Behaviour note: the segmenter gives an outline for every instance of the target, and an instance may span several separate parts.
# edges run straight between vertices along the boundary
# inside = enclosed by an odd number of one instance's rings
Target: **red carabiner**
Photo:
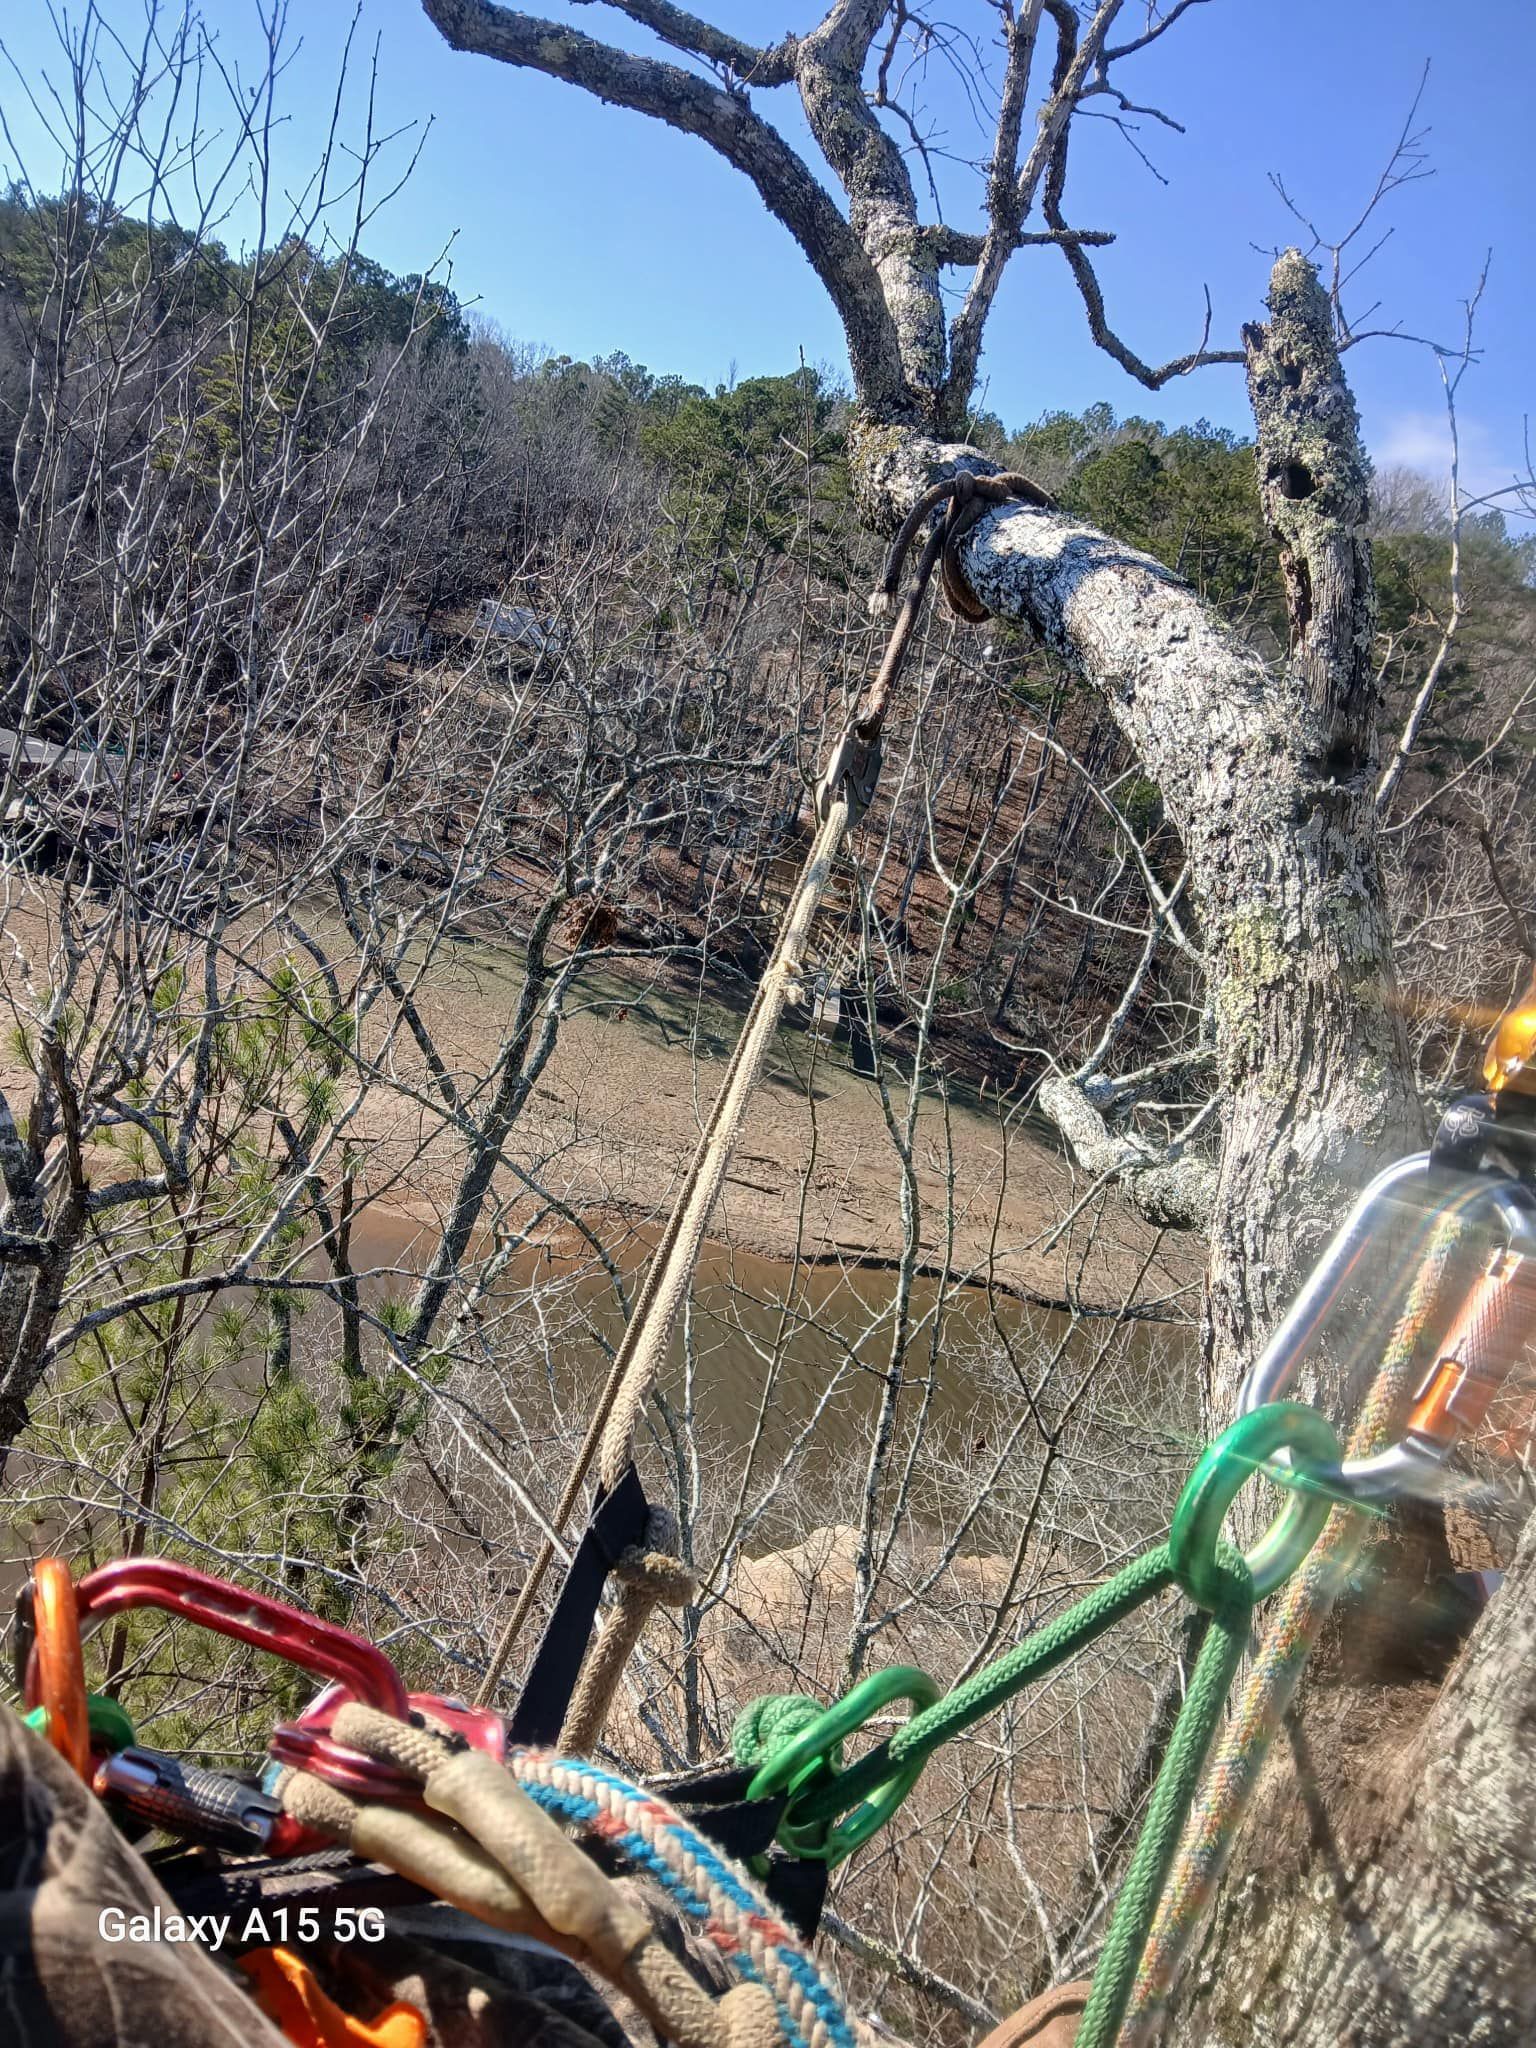
[[[270,1755],[280,1763],[311,1772],[352,1795],[399,1804],[421,1804],[421,1782],[407,1773],[339,1743],[332,1733],[335,1717],[347,1700],[339,1687],[329,1686],[292,1721],[278,1724],[270,1744]],[[409,1709],[442,1724],[477,1750],[504,1764],[506,1759],[507,1733],[505,1720],[493,1711],[439,1695],[409,1694]]]
[[[390,1658],[364,1638],[262,1593],[242,1588],[168,1559],[136,1558],[114,1561],[86,1575],[76,1585],[76,1602],[82,1629],[134,1608],[153,1607],[190,1620],[211,1631],[272,1653],[292,1665],[341,1685],[352,1698],[403,1720],[410,1710],[404,1685]],[[30,1700],[36,1684],[36,1648],[28,1662],[27,1692]]]

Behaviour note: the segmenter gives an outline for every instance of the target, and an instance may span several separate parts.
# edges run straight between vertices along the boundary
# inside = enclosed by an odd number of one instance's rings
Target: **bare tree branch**
[[[644,113],[705,141],[752,180],[768,208],[798,242],[843,319],[858,382],[872,402],[902,410],[909,401],[901,385],[893,318],[882,295],[875,266],[822,187],[775,130],[752,111],[745,94],[715,86],[679,67],[624,52],[557,24],[484,0],[422,0],[425,11],[453,48],[481,54],[576,85],[605,101]]]

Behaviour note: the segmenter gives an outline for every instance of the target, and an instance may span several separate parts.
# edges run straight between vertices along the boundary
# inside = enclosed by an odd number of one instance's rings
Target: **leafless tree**
[[[1270,278],[1269,322],[1245,329],[1241,351],[1197,349],[1161,369],[1145,364],[1113,330],[1084,239],[1065,215],[1068,140],[1087,98],[1130,104],[1120,76],[1187,11],[1174,6],[1116,45],[1120,0],[1078,10],[1036,6],[995,11],[983,233],[963,236],[923,216],[892,88],[903,46],[943,44],[945,25],[876,0],[842,0],[804,32],[758,47],[675,6],[615,0],[615,11],[669,48],[669,57],[640,55],[488,0],[424,0],[425,11],[454,46],[553,77],[696,135],[747,176],[820,277],[844,325],[858,408],[849,441],[866,518],[889,532],[934,480],[987,459],[959,441],[1000,277],[1025,238],[1055,240],[1078,282],[1093,339],[1151,387],[1214,356],[1245,363],[1255,416],[1260,497],[1280,555],[1290,612],[1289,655],[1269,664],[1164,571],[1104,534],[1043,510],[1002,507],[977,522],[960,549],[971,591],[994,616],[1027,625],[1100,693],[1165,803],[1187,857],[1187,898],[1203,952],[1223,1145],[1209,1218],[1208,1336],[1213,1408],[1224,1413],[1256,1338],[1272,1325],[1312,1245],[1365,1164],[1417,1137],[1422,1119],[1394,981],[1376,799],[1381,778],[1366,462],[1340,362],[1337,309],[1301,251],[1280,254]],[[1521,1929],[1520,1959],[1502,1966],[1503,2039],[1527,2030],[1536,1995],[1530,1891],[1511,1862],[1489,1869],[1464,1822],[1455,1829],[1470,1888],[1459,1895],[1482,1936]],[[1433,1896],[1412,1856],[1382,1872],[1385,1958],[1413,1956]],[[1404,2038],[1381,1963],[1368,1986],[1349,1971],[1348,2023],[1362,2042]],[[840,194],[823,183],[757,106],[776,89],[792,90]],[[1506,1697],[1480,1689],[1476,1664],[1456,1700],[1496,1748],[1520,1724]],[[1224,1950],[1218,1976],[1238,1987],[1243,2012],[1272,1951],[1257,1940]],[[1466,2008],[1453,2000],[1415,2011],[1418,2038],[1453,2038]],[[1514,1841],[1524,1820],[1508,1755],[1500,1782]],[[940,279],[955,267],[968,272],[957,313],[947,316]],[[1409,176],[1417,140],[1409,120],[1389,177]],[[1141,1158],[1115,1158],[1134,1195]],[[1097,1140],[1098,1126],[1079,1108],[1076,1134]],[[1529,1609],[1501,1631],[1528,1640]],[[1189,2038],[1226,2038],[1194,2016]],[[1493,1634],[1473,1656],[1498,1665]],[[1314,2030],[1345,2006],[1312,2008]]]

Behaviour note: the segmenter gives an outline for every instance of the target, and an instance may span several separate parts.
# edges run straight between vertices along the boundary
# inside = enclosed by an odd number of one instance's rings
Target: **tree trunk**
[[[1025,623],[1097,689],[1161,795],[1185,845],[1210,979],[1224,1111],[1222,1163],[1214,1210],[1208,1298],[1212,1411],[1228,1414],[1244,1369],[1350,1197],[1378,1161],[1403,1147],[1420,1125],[1395,998],[1367,763],[1374,759],[1374,693],[1356,691],[1326,716],[1301,667],[1272,668],[1162,565],[1079,521],[1030,507],[1007,506],[980,519],[960,547],[966,578],[996,616]],[[867,422],[854,434],[855,473],[868,517],[887,530],[930,482],[961,467],[990,468],[974,450]],[[1347,777],[1338,773],[1340,720],[1352,734],[1358,765]],[[1172,1168],[1159,1177],[1158,1207],[1168,1204]]]
[[[1292,1721],[1290,1750],[1279,1742],[1247,1825],[1247,1867],[1226,1879],[1204,1947],[1167,2038],[1179,2048],[1476,2048],[1527,2048],[1536,2037],[1536,1895],[1530,1846],[1536,1839],[1536,1772],[1531,1767],[1530,1730],[1536,1723],[1536,1525],[1528,1523],[1516,1560],[1436,1700],[1432,1683],[1378,1689],[1313,1687],[1304,1732]]]

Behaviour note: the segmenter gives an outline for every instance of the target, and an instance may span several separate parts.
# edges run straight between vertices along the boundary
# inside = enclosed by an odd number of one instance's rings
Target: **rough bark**
[[[1271,326],[1246,335],[1269,514],[1284,544],[1295,601],[1296,660],[1274,674],[1159,566],[1091,529],[1018,511],[993,514],[971,533],[965,550],[976,592],[999,617],[1027,621],[1101,691],[1186,839],[1216,1004],[1219,1077],[1227,1105],[1209,1294],[1214,1407],[1219,1412],[1352,1183],[1417,1127],[1395,1006],[1367,770],[1375,755],[1375,698],[1367,676],[1371,596],[1359,436],[1317,283],[1306,260],[1290,251],[1274,270]],[[887,0],[837,0],[812,32],[757,50],[661,0],[613,0],[622,12],[725,75],[724,85],[656,59],[638,57],[489,0],[422,0],[450,43],[562,79],[701,137],[749,176],[822,278],[845,326],[860,410],[850,451],[864,511],[877,530],[892,530],[928,481],[958,466],[989,467],[974,449],[930,436],[964,415],[995,283],[1038,193],[1052,234],[1070,235],[1061,208],[1069,120],[1093,73],[1142,47],[1104,48],[1118,0],[1103,0],[1080,37],[1071,8],[1051,4],[1056,58],[1026,153],[1024,110],[1043,8],[1027,8],[1009,33],[1005,87],[976,278],[948,335],[938,285],[944,247],[920,222],[907,161],[872,106],[864,75]],[[847,199],[847,220],[801,160],[749,105],[745,82],[794,83],[817,143]]]
[[[965,572],[978,597],[997,615],[1027,624],[1099,691],[1162,796],[1185,845],[1213,994],[1219,1083],[1226,1099],[1221,1171],[1213,1215],[1210,1308],[1214,1406],[1224,1409],[1256,1342],[1276,1320],[1298,1275],[1336,1220],[1347,1192],[1419,1125],[1396,1008],[1368,776],[1336,777],[1329,734],[1300,670],[1271,667],[1162,565],[1079,521],[1021,506],[989,513],[963,543]],[[866,423],[856,437],[856,467],[868,516],[884,526],[932,477],[962,465],[984,466],[974,452]]]
[[[888,0],[839,0],[818,29],[797,44],[795,73],[804,110],[817,142],[848,196],[850,226],[874,268],[894,326],[909,406],[919,419],[935,419],[946,379],[947,348],[937,252],[919,225],[916,199],[905,155],[866,99],[863,84],[864,58],[888,8]]]
[[[1049,1076],[1041,1083],[1036,1106],[1063,1137],[1079,1167],[1092,1176],[1116,1179],[1139,1214],[1156,1226],[1183,1231],[1204,1231],[1209,1227],[1216,1190],[1216,1167],[1199,1156],[1156,1158],[1132,1135],[1115,1132],[1093,1098],[1092,1090],[1068,1076]]]
[[[1271,277],[1269,324],[1244,331],[1265,512],[1280,547],[1291,612],[1291,659],[1269,665],[1161,565],[1078,521],[1022,505],[991,512],[966,534],[961,559],[972,589],[996,616],[1026,624],[1102,696],[1182,835],[1212,1000],[1224,1117],[1209,1274],[1210,1399],[1218,1416],[1343,1204],[1373,1165],[1418,1136],[1420,1121],[1395,1000],[1372,795],[1378,716],[1369,663],[1374,604],[1364,522],[1367,468],[1322,293],[1305,259],[1288,251]],[[1381,1814],[1335,1872],[1341,1801],[1300,1802],[1281,1778],[1258,1868],[1236,1876],[1208,1952],[1212,1976],[1178,2037],[1182,2048],[1294,2048],[1324,2042],[1500,2047],[1536,2037],[1535,1889],[1525,1871],[1536,1797],[1522,1745],[1535,1716],[1536,1560],[1529,1537],[1520,1564],[1415,1748],[1386,1742],[1382,1721],[1413,1733],[1426,1694],[1378,1689],[1376,1725],[1360,1714],[1360,1689],[1340,1689],[1306,1724],[1344,1796],[1355,1774]],[[483,0],[423,0],[451,41],[554,74],[698,133],[749,174],[824,280],[845,324],[859,407],[849,450],[863,512],[875,531],[891,532],[932,480],[986,459],[957,440],[997,283],[1037,192],[1081,290],[1095,342],[1151,388],[1213,356],[1201,348],[1154,370],[1112,332],[1093,270],[1061,211],[1067,130],[1083,81],[1160,35],[1182,6],[1118,51],[1102,46],[1118,0],[1101,0],[1080,36],[1071,8],[1040,0],[1016,11],[982,237],[918,226],[908,178],[860,88],[872,38],[889,12],[878,0],[838,0],[814,34],[758,53],[707,47],[699,24],[660,0],[614,0],[679,48],[769,82],[794,80],[824,156],[846,192],[848,219],[763,139],[743,96],[616,54]],[[1056,64],[1025,154],[1025,93],[1043,11],[1056,23]],[[945,341],[937,269],[974,263],[971,291]],[[1301,1845],[1288,1870],[1274,1867],[1281,1838]],[[1363,1770],[1360,1742],[1376,1744],[1375,1771]],[[1089,1149],[1111,1134],[1084,1127]]]
[[[1368,510],[1369,466],[1360,438],[1356,409],[1338,357],[1331,304],[1312,265],[1294,249],[1283,253],[1271,271],[1269,324],[1244,326],[1250,397],[1259,434],[1256,455],[1261,501],[1279,552],[1287,590],[1293,667],[1304,677],[1333,750],[1330,766],[1340,782],[1375,781],[1378,689],[1373,658],[1376,611],[1370,544],[1364,530]]]
[[[1536,1774],[1531,1767],[1531,1732],[1536,1723],[1536,1527],[1529,1522],[1512,1569],[1431,1708],[1432,1687],[1319,1695],[1305,1734],[1278,1746],[1245,1839],[1263,1846],[1224,1887],[1188,2001],[1170,2033],[1178,2048],[1299,2048],[1341,2042],[1357,2048],[1526,2048],[1536,2037],[1536,1887],[1532,1883],[1531,1843],[1536,1839]]]

